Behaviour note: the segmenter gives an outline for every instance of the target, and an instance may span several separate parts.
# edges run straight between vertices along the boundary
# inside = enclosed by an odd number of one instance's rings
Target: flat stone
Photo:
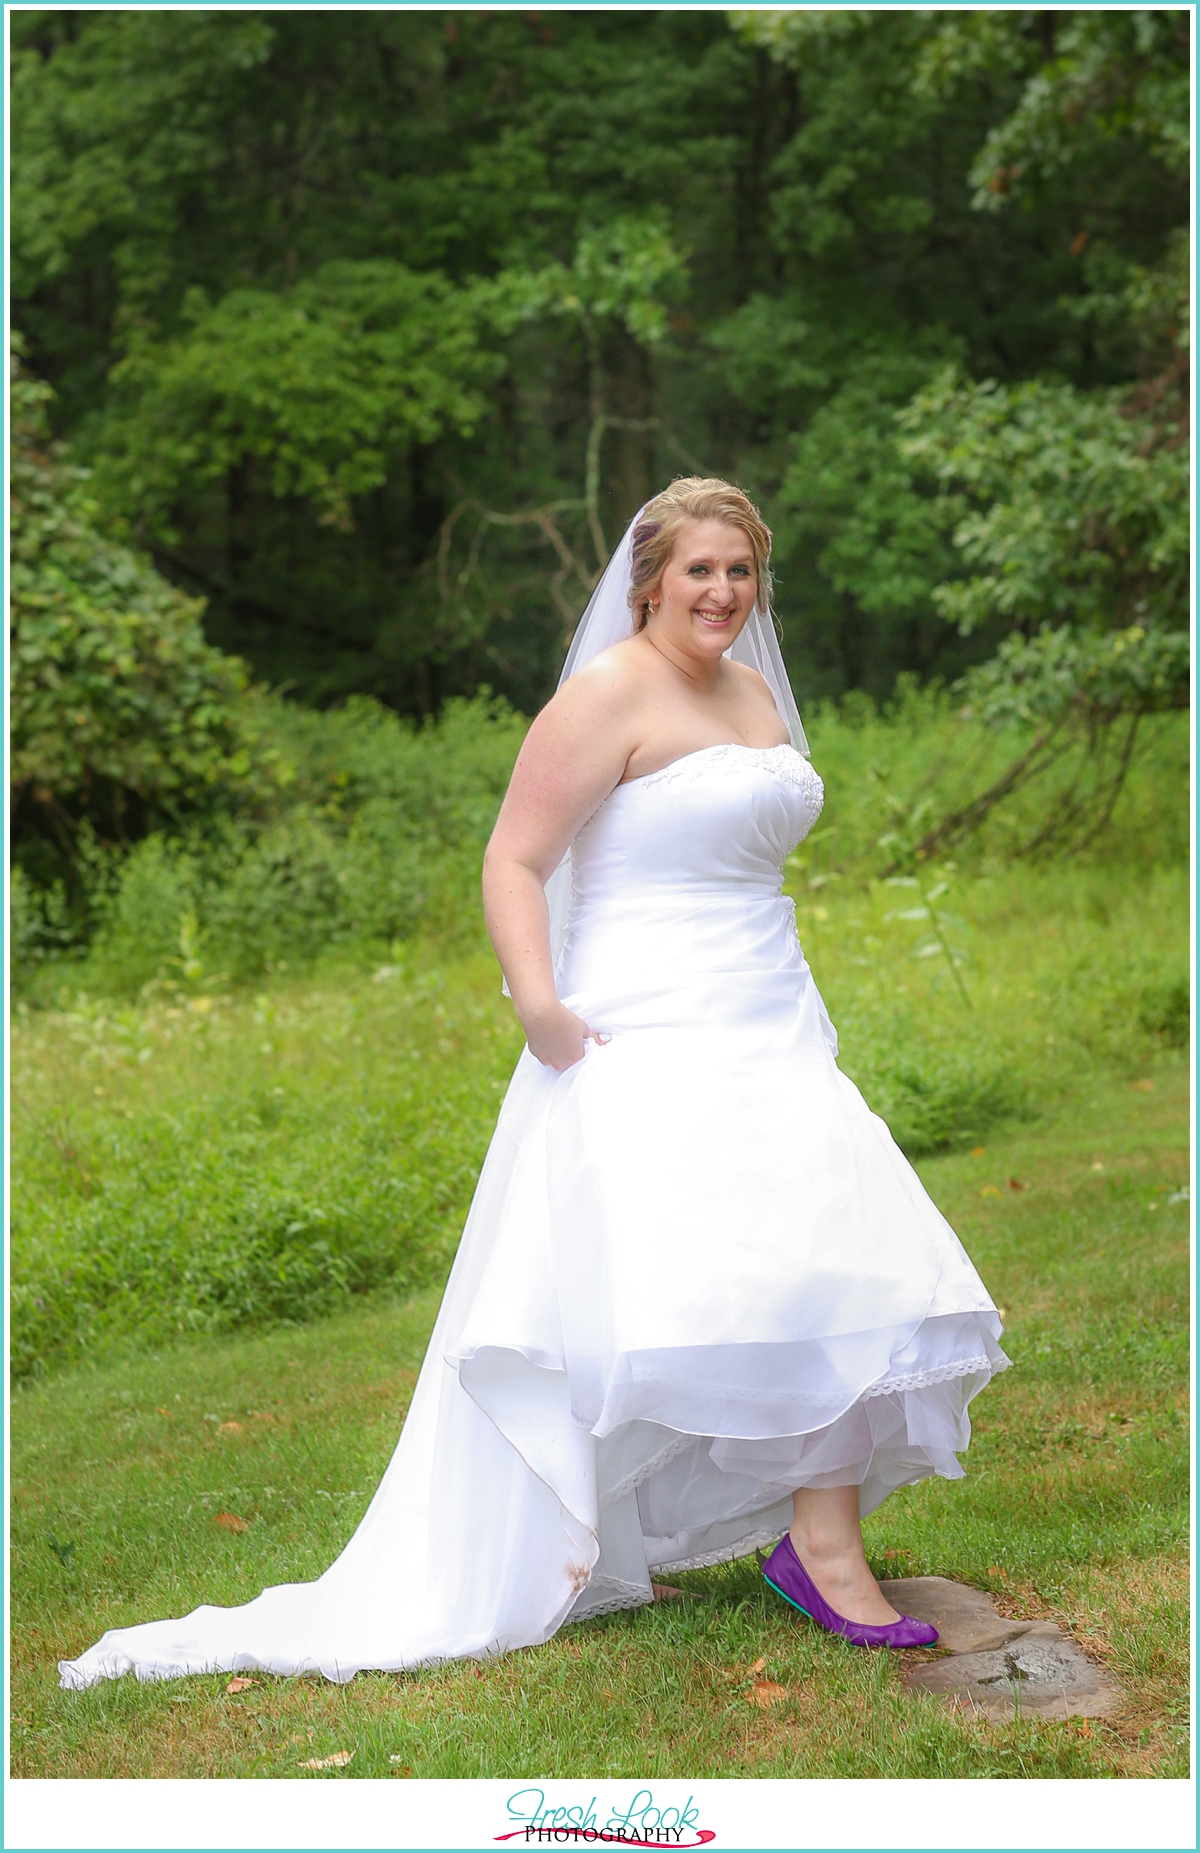
[[[941,1697],[948,1706],[994,1721],[1008,1720],[1018,1713],[1052,1720],[1109,1715],[1124,1697],[1115,1679],[1093,1661],[1052,1622],[1030,1623],[1018,1639],[994,1651],[956,1654],[912,1669],[903,1683],[912,1690],[923,1689]]]
[[[954,1654],[968,1654],[998,1649],[1026,1634],[1040,1624],[1027,1620],[1014,1620],[1000,1616],[987,1592],[939,1576],[882,1580],[880,1587],[896,1611],[937,1627],[939,1635],[938,1645]]]

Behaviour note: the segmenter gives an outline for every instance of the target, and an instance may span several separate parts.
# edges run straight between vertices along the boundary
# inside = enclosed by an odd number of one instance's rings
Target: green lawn
[[[1012,1369],[979,1399],[966,1482],[927,1484],[892,1497],[868,1524],[879,1573],[950,1575],[990,1589],[1015,1612],[1058,1619],[1123,1681],[1128,1703],[1112,1722],[990,1725],[960,1721],[899,1686],[907,1655],[866,1655],[815,1631],[768,1592],[751,1563],[679,1577],[687,1597],[564,1630],[551,1644],[488,1664],[355,1679],[348,1687],[264,1678],[230,1696],[223,1675],[143,1687],[128,1679],[77,1695],[58,1691],[54,1666],[113,1626],[253,1596],[263,1584],[318,1574],[353,1528],[390,1453],[436,1305],[432,1286],[399,1303],[375,1298],[306,1325],[141,1346],[34,1380],[13,1407],[13,1774],[29,1777],[300,1777],[299,1762],[349,1749],[352,1762],[313,1779],[403,1776],[1149,1777],[1186,1775],[1187,1211],[1187,1075],[1180,1056],[1139,1051],[1140,1067],[1077,1064],[1041,1098],[1039,1119],[987,1136],[983,1149],[923,1160],[919,1168],[1006,1311]],[[199,1135],[181,1093],[153,1093],[144,1062],[72,1064],[44,1020],[24,1029],[28,1091],[66,1115],[68,1152],[30,1139],[56,1190],[94,1207],[124,1125],[180,1166]],[[386,983],[310,1007],[328,1095],[326,1124],[304,1121],[328,1153],[338,1125],[384,1144],[353,1040],[388,1012]],[[462,1101],[477,1115],[510,1056],[511,1033],[483,975],[458,1009],[420,1003],[421,1035],[444,1041]],[[299,1029],[283,1025],[237,1073],[237,1040],[193,1058],[194,1112],[214,1126],[239,1089],[304,1094]],[[417,1091],[405,1110],[424,1130],[444,1224],[458,1209],[482,1134],[458,1132],[447,1078]],[[765,1711],[751,1701],[752,1668],[759,1659],[788,1696]],[[282,1165],[270,1124],[242,1129],[265,1167]],[[29,1156],[26,1191],[52,1191]],[[84,1121],[84,1102],[100,1099],[108,1122]],[[222,1512],[247,1521],[242,1532],[215,1523]]]

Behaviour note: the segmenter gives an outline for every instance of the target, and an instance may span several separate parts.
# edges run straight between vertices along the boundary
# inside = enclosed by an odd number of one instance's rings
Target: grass
[[[767,1591],[750,1563],[678,1577],[686,1597],[565,1630],[543,1649],[402,1676],[361,1675],[347,1687],[263,1678],[231,1695],[224,1676],[60,1693],[53,1668],[113,1626],[251,1597],[266,1584],[318,1575],[354,1529],[393,1445],[519,1037],[490,957],[411,944],[381,967],[277,971],[257,995],[203,982],[124,1003],[67,994],[53,1011],[25,1009],[14,1024],[14,1332],[23,1385],[13,1401],[13,1772],[31,1777],[296,1777],[303,1761],[350,1749],[351,1763],[311,1778],[507,1776],[1154,1777],[1186,1775],[1187,1171],[1185,877],[1166,869],[1125,878],[1096,867],[969,877],[947,870],[945,935],[964,952],[965,1003],[945,957],[919,957],[924,930],[904,889],[837,881],[804,853],[788,869],[804,942],[842,1035],[843,1063],[891,1119],[1006,1313],[1012,1369],[980,1399],[965,1483],[927,1483],[890,1499],[867,1527],[881,1574],[943,1573],[992,1590],[1002,1608],[1058,1620],[1114,1671],[1127,1698],[1110,1722],[970,1724],[901,1689],[905,1656],[866,1656],[816,1633]],[[764,1710],[751,1700],[757,1661],[787,1697]]]
[[[129,1006],[75,999],[64,1012],[27,1014],[14,1039],[14,1366],[19,1375],[102,1348],[312,1316],[385,1284],[398,1290],[444,1278],[519,1039],[491,961],[477,955],[446,972],[434,963],[339,976],[333,983],[279,981],[268,993],[180,996]]]
[[[75,1695],[57,1690],[53,1665],[112,1627],[210,1602],[246,1601],[265,1584],[317,1575],[352,1530],[390,1453],[436,1306],[433,1292],[262,1335],[187,1343],[106,1367],[63,1372],[20,1393],[14,1408],[12,1772],[25,1777],[471,1777],[482,1776],[1157,1777],[1187,1774],[1186,1374],[1186,1072],[1169,1059],[1154,1070],[1152,1091],[1110,1078],[1039,1123],[973,1152],[927,1161],[921,1169],[1007,1311],[1011,1370],[980,1398],[966,1483],[928,1483],[895,1496],[867,1523],[873,1563],[880,1574],[946,1574],[994,1591],[1002,1609],[1057,1619],[1118,1675],[1128,1698],[1111,1722],[968,1724],[899,1685],[908,1655],[864,1655],[810,1629],[765,1590],[751,1563],[680,1576],[687,1597],[567,1629],[542,1649],[400,1676],[361,1675],[347,1687],[265,1678],[230,1696],[223,1675],[142,1687],[129,1679]],[[752,1668],[759,1659],[788,1696],[766,1711],[751,1702]],[[308,1776],[301,1761],[351,1749],[345,1769]],[[246,1520],[243,1533],[213,1523],[221,1511]]]
[[[405,1293],[443,1280],[521,1038],[489,954],[414,945],[379,967],[278,974],[256,994],[223,986],[155,991],[133,1004],[68,993],[57,1010],[19,1009],[13,1036],[13,1366],[19,1377],[184,1336],[257,1329],[313,1317],[380,1292]],[[947,872],[948,930],[965,954],[966,1006],[944,957],[914,957],[926,942],[905,888],[832,882],[800,857],[788,869],[804,942],[842,1037],[842,1062],[912,1156],[975,1145],[1000,1126],[1034,1118],[1098,1074],[1131,1079],[1187,1036],[1186,877],[1171,870],[1120,878],[1102,869],[970,878]]]

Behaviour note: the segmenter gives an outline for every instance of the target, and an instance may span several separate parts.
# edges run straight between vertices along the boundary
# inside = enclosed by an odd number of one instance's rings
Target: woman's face
[[[656,608],[648,620],[648,630],[690,654],[710,659],[719,657],[731,646],[752,613],[757,595],[757,577],[753,550],[748,535],[741,528],[719,520],[690,521],[680,530],[652,601]]]

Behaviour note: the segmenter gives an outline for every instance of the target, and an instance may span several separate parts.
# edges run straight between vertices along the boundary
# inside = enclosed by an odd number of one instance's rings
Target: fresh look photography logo
[[[699,1811],[691,1794],[682,1803],[658,1798],[650,1788],[637,1791],[631,1798],[603,1804],[595,1794],[586,1801],[548,1801],[544,1788],[530,1787],[514,1792],[506,1802],[511,1827],[494,1837],[497,1841],[547,1845],[603,1842],[633,1847],[670,1848],[701,1848],[716,1840],[715,1831],[699,1826]]]

